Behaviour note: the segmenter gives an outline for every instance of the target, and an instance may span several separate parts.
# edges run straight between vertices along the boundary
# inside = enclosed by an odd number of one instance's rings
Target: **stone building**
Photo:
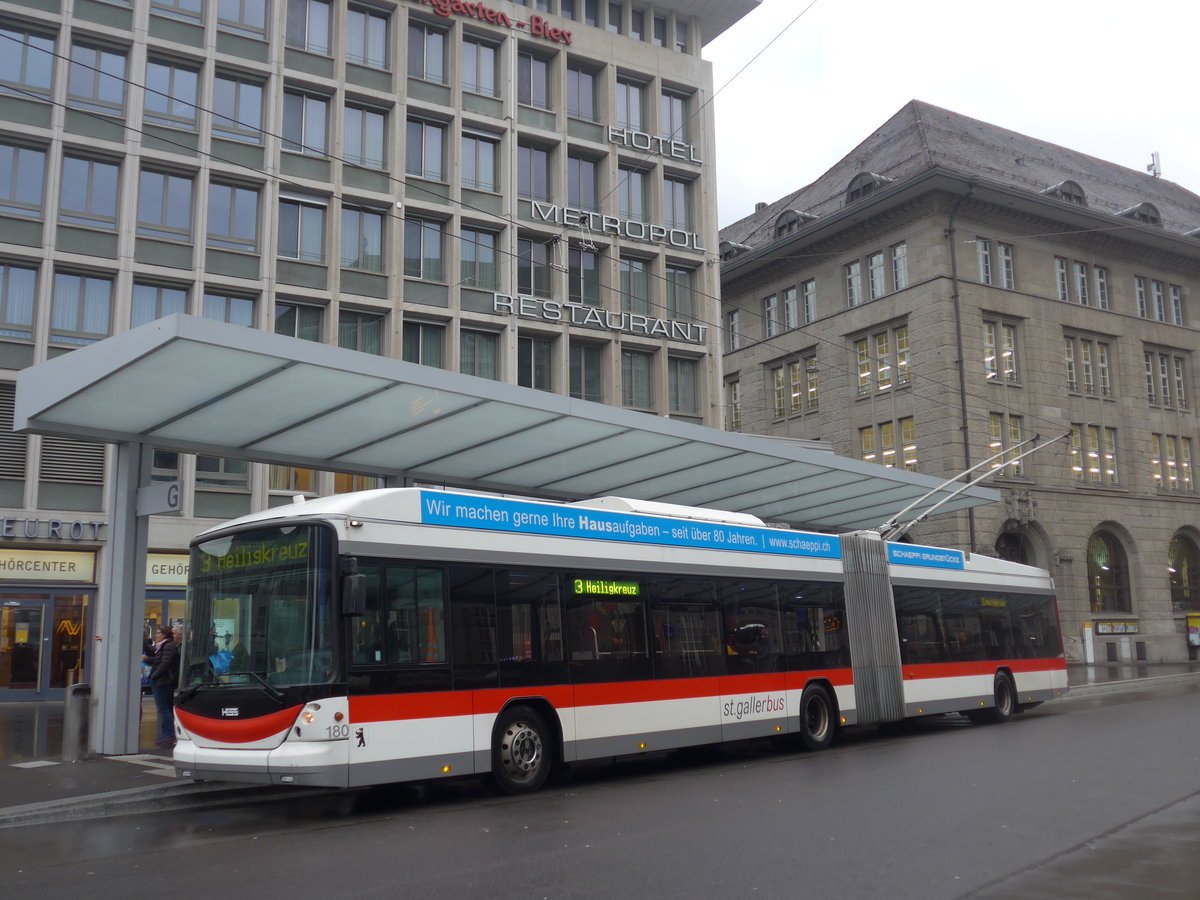
[[[757,0],[618,0],[485,0],[1,0],[0,5],[0,620],[0,699],[53,699],[86,672],[91,612],[98,601],[97,556],[105,541],[114,452],[102,444],[12,433],[14,380],[21,369],[178,311],[701,424],[719,424],[718,293],[711,70],[700,49],[757,5]],[[181,615],[189,537],[216,521],[304,496],[376,486],[372,472],[327,472],[180,453],[164,446],[155,450],[153,478],[181,484],[182,512],[153,519],[147,568],[147,626]]]
[[[1147,172],[1132,170],[914,100],[815,181],[721,230],[726,428],[783,437],[826,440],[841,454],[949,478],[1001,452],[988,483],[1002,491],[1003,503],[918,524],[909,535],[916,540],[1037,564],[1050,570],[1056,581],[1069,657],[1077,661],[1172,661],[1194,657],[1200,636],[1200,499],[1196,488],[1198,319],[1196,292],[1200,287],[1200,197],[1158,175],[1156,157]],[[1044,449],[1015,460],[1035,435]]]

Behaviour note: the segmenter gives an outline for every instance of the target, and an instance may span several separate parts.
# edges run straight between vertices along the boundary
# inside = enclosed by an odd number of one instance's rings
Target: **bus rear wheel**
[[[990,724],[1003,723],[1009,721],[1017,711],[1016,690],[1010,677],[1002,672],[995,676],[994,689],[994,707],[965,711],[968,718],[973,724]]]
[[[836,728],[836,722],[832,700],[827,690],[819,685],[809,685],[803,692],[800,703],[800,740],[806,750],[815,751],[826,749],[832,742]]]
[[[515,706],[506,710],[498,721],[493,742],[491,781],[500,792],[512,795],[534,792],[542,787],[549,776],[554,762],[554,751],[551,733],[542,715],[530,706]]]

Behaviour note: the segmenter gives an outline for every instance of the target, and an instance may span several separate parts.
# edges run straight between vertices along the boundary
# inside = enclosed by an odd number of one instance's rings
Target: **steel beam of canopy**
[[[559,499],[574,499],[611,494],[685,505],[707,505],[808,529],[840,532],[876,526],[938,484],[932,477],[835,456],[824,443],[784,440],[727,432],[401,361],[176,314],[19,372],[15,420],[16,430],[313,468],[382,476],[391,484],[429,482]],[[999,499],[992,489],[973,488],[942,508],[949,513]]]

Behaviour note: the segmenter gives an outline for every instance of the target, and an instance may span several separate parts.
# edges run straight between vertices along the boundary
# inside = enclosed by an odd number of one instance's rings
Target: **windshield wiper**
[[[264,690],[277,701],[282,702],[285,696],[285,694],[276,688],[260,675],[253,672],[248,671],[244,672],[226,672],[224,676],[245,676],[253,679],[260,683]]]

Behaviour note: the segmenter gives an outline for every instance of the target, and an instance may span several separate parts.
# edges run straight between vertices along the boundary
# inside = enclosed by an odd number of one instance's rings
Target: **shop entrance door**
[[[87,616],[93,592],[74,593],[65,591],[25,592],[2,591],[0,595],[0,702],[14,700],[55,700],[64,698],[67,686],[84,680]]]

